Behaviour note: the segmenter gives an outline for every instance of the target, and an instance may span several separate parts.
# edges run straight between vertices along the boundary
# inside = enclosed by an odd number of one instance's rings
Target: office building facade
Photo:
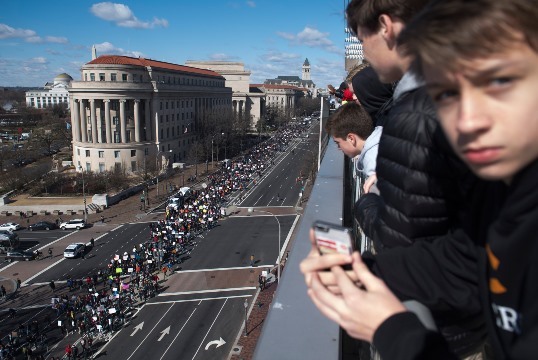
[[[131,173],[144,170],[148,164],[156,164],[160,169],[170,165],[174,162],[184,162],[188,156],[190,147],[194,142],[197,122],[207,116],[214,116],[231,110],[232,90],[225,86],[225,78],[213,71],[142,58],[112,55],[103,55],[97,58],[94,52],[93,59],[81,68],[81,81],[72,81],[69,90],[71,105],[71,117],[73,141],[73,161],[78,170],[99,172],[121,169]]]

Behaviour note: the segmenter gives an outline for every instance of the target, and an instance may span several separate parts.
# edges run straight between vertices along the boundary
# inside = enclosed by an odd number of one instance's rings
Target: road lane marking
[[[194,299],[178,300],[163,301],[147,303],[145,305],[149,306],[152,305],[160,305],[164,304],[189,302],[198,301],[204,301],[217,300],[226,299],[243,298],[252,297],[252,295],[248,295],[227,296],[218,297],[198,298]]]
[[[249,290],[253,290],[257,288],[258,287],[243,287],[239,288],[232,288],[218,289],[214,289],[195,291],[178,292],[170,293],[163,293],[158,295],[159,297],[164,296],[186,295],[191,294],[213,293],[215,292],[236,291]]]
[[[169,308],[163,315],[155,325],[149,332],[146,336],[139,344],[132,353],[126,360],[129,360],[135,353],[140,347],[144,342],[151,334],[159,324],[166,315],[172,308],[174,305],[173,303]]]
[[[214,321],[213,322],[207,331],[198,348],[192,359],[194,360],[204,342],[209,334],[209,333],[214,325],[223,309],[226,304],[228,299],[226,299],[223,304],[221,308],[215,317]]]
[[[187,270],[183,270],[175,271],[176,274],[186,273],[199,272],[217,271],[236,270],[249,269],[262,268],[271,267],[275,266],[272,264],[268,264],[270,265],[258,265],[255,267],[248,266],[244,267],[237,267],[221,268],[203,269]]]
[[[63,258],[50,265],[41,271],[32,276],[23,282],[22,281],[22,285],[26,285],[32,280],[38,276],[42,274],[47,271],[53,267],[57,265],[66,259],[67,258]]]
[[[187,324],[198,308],[198,304],[199,306],[201,302],[201,300],[194,309],[179,331],[176,335],[172,341],[166,349],[162,356],[161,356],[160,360],[162,360],[168,351],[179,335]]]

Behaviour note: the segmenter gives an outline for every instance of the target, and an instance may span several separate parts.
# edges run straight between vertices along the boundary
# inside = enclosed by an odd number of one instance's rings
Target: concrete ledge
[[[48,215],[49,213],[49,211],[45,210],[40,210],[40,214],[43,215]]]
[[[0,214],[0,216],[10,216],[11,214],[10,212],[6,211],[1,211]]]
[[[56,215],[60,215],[63,213],[59,210],[53,210],[53,214]]]

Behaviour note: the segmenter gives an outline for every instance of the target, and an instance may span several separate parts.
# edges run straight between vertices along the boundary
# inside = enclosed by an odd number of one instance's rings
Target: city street
[[[301,151],[309,145],[307,141],[296,138],[285,152],[279,153],[267,171],[244,191],[242,202],[237,193],[230,198],[238,205],[237,212],[219,221],[216,227],[195,238],[189,252],[183,256],[183,262],[175,266],[175,273],[162,281],[163,291],[156,297],[140,305],[123,329],[97,342],[100,357],[139,359],[153,358],[164,359],[178,358],[205,359],[223,358],[234,351],[237,337],[244,325],[245,311],[249,312],[257,305],[258,277],[262,271],[274,271],[269,280],[275,283],[277,274],[274,270],[279,256],[284,257],[286,244],[299,218],[296,209],[307,177],[299,164],[309,161],[309,151]],[[121,255],[149,239],[148,220],[119,225],[97,224],[79,231],[18,231],[22,246],[31,250],[40,249],[45,253],[49,246],[53,248],[53,257],[28,262],[0,263],[0,277],[21,279],[23,287],[13,299],[2,304],[0,312],[13,308],[17,308],[17,322],[28,323],[35,319],[52,322],[48,344],[54,339],[57,343],[51,355],[62,356],[64,343],[78,341],[77,333],[63,337],[55,323],[56,312],[49,306],[52,298],[67,292],[66,278],[82,278],[106,267],[114,255]],[[77,242],[88,244],[84,258],[65,259],[62,254],[66,246]],[[4,334],[15,325],[12,321],[0,321],[0,331]],[[57,290],[54,294],[48,285],[51,280],[55,281]],[[152,220],[164,218],[157,208]],[[93,236],[96,247],[88,246]],[[254,256],[254,267],[249,265]]]

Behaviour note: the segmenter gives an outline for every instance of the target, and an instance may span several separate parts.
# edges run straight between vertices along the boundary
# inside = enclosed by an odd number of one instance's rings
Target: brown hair
[[[407,25],[398,38],[400,51],[405,54],[416,56],[417,62],[413,70],[421,72],[421,64],[425,63],[451,71],[458,69],[462,62],[475,58],[482,58],[498,52],[515,41],[525,41],[538,53],[538,0],[472,0],[435,0]]]
[[[358,64],[351,68],[346,77],[345,82],[350,83],[351,83],[354,76],[361,71],[370,66],[369,65],[367,62],[363,62],[363,63]]]
[[[345,139],[348,134],[351,133],[355,134],[365,141],[372,132],[373,130],[373,123],[368,113],[358,104],[354,102],[349,102],[337,109],[330,117],[325,127],[326,132],[331,136]]]
[[[362,27],[371,32],[377,32],[380,26],[379,17],[383,14],[390,16],[392,18],[397,18],[406,23],[410,21],[412,17],[418,13],[430,0],[352,0],[348,5],[346,9],[346,15],[348,28],[355,34],[358,26]]]

